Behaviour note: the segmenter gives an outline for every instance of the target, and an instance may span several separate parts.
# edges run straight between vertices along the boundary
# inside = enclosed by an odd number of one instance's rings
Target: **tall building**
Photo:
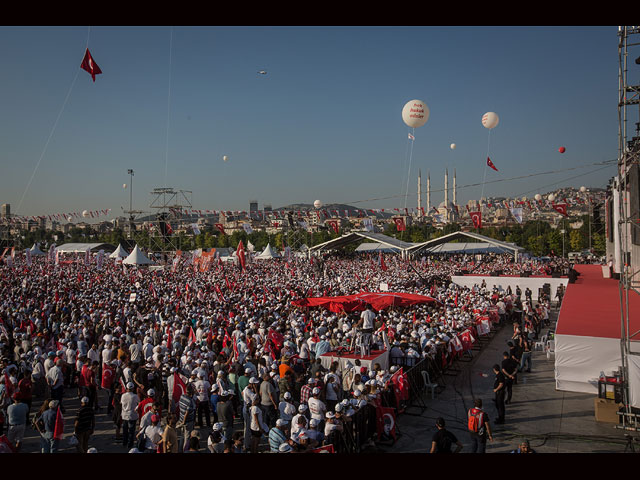
[[[250,215],[253,215],[255,212],[257,215],[258,209],[258,201],[256,200],[250,200],[249,211]]]
[[[3,218],[9,218],[11,214],[10,209],[10,204],[2,204],[0,212],[0,216]]]

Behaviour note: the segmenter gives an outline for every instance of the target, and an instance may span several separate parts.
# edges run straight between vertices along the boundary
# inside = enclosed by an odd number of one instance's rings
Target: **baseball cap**
[[[288,424],[288,421],[287,421],[283,419],[278,419],[276,422],[276,426],[283,426]]]
[[[314,395],[318,395],[320,393],[320,389],[318,387],[314,387],[312,391],[313,396]]]
[[[85,404],[89,403],[89,398],[85,396],[83,398],[82,396],[81,403],[84,404]]]
[[[279,452],[282,453],[288,453],[292,451],[293,450],[291,446],[288,443],[284,442],[286,443],[282,443],[279,447]]]
[[[133,382],[128,382],[126,386],[127,389],[131,390],[135,388],[135,386]]]

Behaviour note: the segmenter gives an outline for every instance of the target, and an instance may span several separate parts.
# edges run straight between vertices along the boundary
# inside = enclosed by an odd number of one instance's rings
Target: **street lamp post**
[[[133,187],[132,183],[132,179],[134,175],[134,170],[129,168],[127,173],[130,175],[130,198],[129,219],[129,239],[133,238],[132,237],[132,233],[133,221],[134,217],[132,211],[132,187]]]
[[[564,260],[565,256],[565,230],[564,228],[560,230],[560,232],[562,235],[562,257]]]

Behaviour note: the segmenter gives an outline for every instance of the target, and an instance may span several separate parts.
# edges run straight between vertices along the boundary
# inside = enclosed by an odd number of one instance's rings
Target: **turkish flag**
[[[95,76],[98,74],[102,74],[100,67],[95,63],[87,47],[82,63],[81,64],[81,68],[91,74],[93,80],[95,83]]]
[[[53,437],[56,439],[61,440],[63,436],[64,432],[64,419],[62,415],[60,407],[58,407],[56,417],[54,429],[54,433]]]
[[[394,441],[396,439],[395,418],[395,412],[394,408],[388,407],[384,407],[380,406],[376,408],[377,432],[379,441],[383,437],[393,437]]]
[[[192,327],[190,327],[189,337],[188,338],[189,344],[192,344],[196,342],[197,340],[196,336]]]
[[[498,171],[498,170],[493,163],[489,157],[487,157],[487,165],[496,171]]]
[[[552,204],[552,206],[556,211],[564,216],[568,216],[567,209],[567,204],[565,203],[560,203],[558,204]]]
[[[397,231],[405,231],[406,229],[406,227],[405,222],[403,218],[394,218],[394,221],[396,225],[397,229]]]
[[[309,451],[309,453],[335,453],[334,449],[333,444],[328,444],[330,445],[321,446]]]
[[[246,264],[244,248],[242,241],[240,241],[238,245],[237,251],[237,255],[239,259],[242,270],[244,272],[246,268]]]
[[[215,223],[214,226],[224,235],[226,234],[224,228],[223,224],[219,223]]]
[[[387,269],[387,267],[384,261],[384,257],[381,251],[379,254],[379,260],[380,268],[384,271],[388,270]]]
[[[272,329],[269,329],[268,334],[268,339],[270,339],[273,343],[275,347],[278,352],[282,347],[284,342],[284,338],[283,335],[276,331]]]
[[[469,212],[475,228],[479,229],[482,228],[482,216],[480,211],[472,211],[474,212]]]
[[[329,224],[329,225],[337,235],[339,232],[338,222],[334,220],[330,221],[325,222]]]
[[[187,388],[186,384],[181,375],[176,372],[174,374],[173,390],[172,393],[172,398],[177,407],[180,397],[186,392]]]
[[[115,375],[115,368],[105,363],[103,366],[103,370],[101,382],[101,387],[108,390],[111,388]]]

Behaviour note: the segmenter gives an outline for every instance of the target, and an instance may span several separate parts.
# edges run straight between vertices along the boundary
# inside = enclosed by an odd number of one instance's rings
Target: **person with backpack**
[[[452,432],[448,431],[445,427],[445,420],[440,416],[436,421],[437,431],[432,438],[432,444],[430,453],[457,453],[461,451],[463,447],[463,445]],[[457,449],[453,452],[451,448],[454,443]]]
[[[468,411],[468,429],[472,445],[471,453],[485,453],[487,439],[493,443],[493,437],[491,431],[488,415],[482,409],[482,399],[474,399],[474,407]]]

